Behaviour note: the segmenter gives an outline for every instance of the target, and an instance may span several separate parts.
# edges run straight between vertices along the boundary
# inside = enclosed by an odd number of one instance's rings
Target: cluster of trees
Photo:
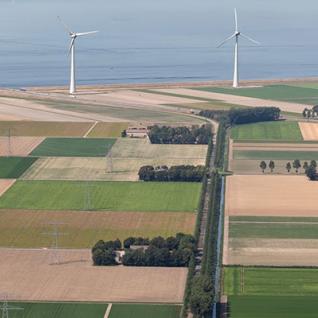
[[[318,117],[318,105],[316,106],[315,106],[310,109],[306,108],[304,109],[302,114],[304,118],[309,119],[314,119]]]
[[[276,107],[257,107],[253,108],[233,108],[228,111],[221,111],[205,110],[200,112],[199,115],[202,116],[213,119],[226,121],[225,122],[229,125],[243,124],[270,121],[275,121],[280,119],[280,109]]]
[[[161,126],[156,125],[150,128],[149,137],[151,143],[156,144],[208,144],[210,139],[212,135],[211,125],[194,126],[190,127],[190,128],[185,126],[181,127],[177,127]]]
[[[296,172],[297,173],[298,173],[300,168],[303,168],[308,177],[312,180],[313,175],[316,171],[317,166],[317,162],[313,159],[309,164],[306,160],[303,164],[297,159],[295,159],[292,163],[288,162],[287,163],[285,168],[289,174],[293,167],[294,168]],[[275,168],[275,162],[271,160],[268,165],[265,161],[261,161],[259,166],[261,169],[264,174],[267,168],[269,168],[271,172],[273,172]]]
[[[189,165],[172,166],[169,168],[166,166],[160,166],[154,167],[149,165],[141,167],[138,173],[140,180],[147,181],[162,181],[167,182],[165,181],[184,182],[201,182],[204,176],[206,170],[204,166],[200,165],[197,166]]]
[[[192,235],[187,235],[179,232],[175,237],[169,237],[165,239],[162,237],[156,237],[151,240],[147,238],[141,238],[129,237],[124,242],[125,253],[121,261],[117,256],[116,251],[122,250],[122,244],[120,240],[110,241],[105,242],[101,240],[96,243],[92,250],[92,256],[94,265],[101,266],[117,265],[121,263],[127,266],[154,266],[177,267],[183,267],[188,265],[196,250],[196,241]]]

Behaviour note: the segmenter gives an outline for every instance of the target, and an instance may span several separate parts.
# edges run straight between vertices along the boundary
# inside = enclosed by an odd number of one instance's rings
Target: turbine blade
[[[72,48],[75,42],[75,38],[72,38],[69,49],[69,53],[68,53],[70,56]]]
[[[240,35],[244,38],[257,45],[260,45],[260,42],[257,41],[244,34],[240,33]]]
[[[82,36],[86,35],[95,34],[99,32],[100,31],[92,31],[88,32],[76,33],[76,36]]]
[[[235,32],[234,34],[227,38],[216,47],[218,48],[222,47],[225,43],[229,41],[236,36]]]
[[[66,23],[64,23],[60,16],[57,16],[57,18],[59,21],[64,27],[69,34],[72,34],[73,33],[70,29]]]
[[[234,11],[235,19],[235,29],[237,33],[238,31],[238,21],[237,10],[235,7]]]

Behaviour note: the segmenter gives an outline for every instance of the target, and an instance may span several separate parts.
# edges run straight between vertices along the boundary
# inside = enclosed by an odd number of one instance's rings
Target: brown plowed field
[[[239,215],[264,216],[318,216],[317,201],[316,199],[318,191],[318,182],[311,182],[304,176],[277,176],[235,175],[227,178],[226,191],[226,203],[225,214],[231,216]]]
[[[52,252],[48,250],[28,250],[0,249],[0,257],[1,261],[0,272],[1,289],[9,295],[10,300],[37,301],[90,301],[113,302],[144,302],[179,303],[183,302],[183,297],[187,274],[187,268],[153,268],[114,266],[116,267],[92,267],[90,250],[58,250],[58,257],[61,263],[60,265],[52,265]]]
[[[67,122],[33,121],[0,121],[0,136],[8,136],[10,129],[10,136],[33,136],[56,137],[83,137],[90,128],[94,123],[90,122]]]
[[[304,140],[307,141],[313,141],[318,140],[318,123],[303,122],[299,122],[299,126]]]
[[[0,156],[26,156],[30,154],[44,139],[43,137],[0,137]]]

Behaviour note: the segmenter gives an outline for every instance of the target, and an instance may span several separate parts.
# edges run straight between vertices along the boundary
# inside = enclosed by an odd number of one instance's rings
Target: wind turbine
[[[222,47],[223,45],[232,39],[235,38],[235,49],[234,64],[234,68],[233,87],[235,88],[239,87],[239,37],[241,36],[244,38],[257,45],[260,45],[260,43],[254,40],[248,36],[244,34],[239,31],[237,14],[237,10],[235,9],[234,8],[235,22],[235,30],[234,34],[227,38],[222,42],[219,44],[218,48]]]
[[[93,34],[100,32],[98,31],[92,31],[88,32],[76,33],[70,30],[70,28],[64,23],[60,17],[58,17],[58,19],[65,28],[67,32],[68,32],[71,39],[71,40],[69,51],[70,56],[71,54],[71,59],[70,78],[70,84],[69,93],[71,94],[75,94],[76,90],[76,86],[75,67],[75,41],[77,37]]]

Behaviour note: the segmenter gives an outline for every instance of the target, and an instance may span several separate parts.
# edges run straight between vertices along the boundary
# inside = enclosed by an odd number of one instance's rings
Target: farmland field
[[[19,180],[0,198],[0,208],[25,209],[64,210],[95,210],[153,212],[151,211],[182,212],[193,212],[197,207],[201,187],[200,183],[180,183],[132,182],[83,182],[61,181],[23,181]]]
[[[231,318],[281,318],[316,318],[318,308],[317,297],[297,296],[290,297],[286,296],[231,296],[229,299],[229,305],[231,312]]]
[[[0,157],[0,178],[15,179],[20,177],[37,159],[38,158],[32,157]]]
[[[99,138],[120,137],[123,130],[127,129],[129,124],[130,123],[124,122],[125,123],[115,122],[99,122],[92,130],[88,135],[88,137]]]
[[[75,122],[59,122],[25,121],[0,121],[0,136],[8,136],[9,130],[10,128],[10,136],[46,136],[57,137],[61,136],[66,137],[79,137],[84,136],[93,124],[92,122],[85,122],[81,123]]]
[[[260,160],[281,160],[292,161],[296,159],[303,160],[318,160],[318,151],[296,151],[288,150],[290,151],[282,150],[274,150],[270,151],[266,150],[234,150],[234,159]]]
[[[305,176],[273,176],[267,175],[263,176],[244,176],[236,175],[227,178],[227,186],[226,193],[227,193],[225,214],[231,216],[239,215],[254,216],[318,216],[315,200],[315,196],[318,190],[318,183],[310,182]],[[297,189],[297,195],[290,195],[294,189]]]
[[[79,138],[47,138],[35,149],[31,153],[32,156],[37,156],[41,157],[46,156],[77,157],[102,157],[106,155],[116,141],[115,139]]]
[[[15,307],[23,308],[23,311],[10,311],[10,317],[15,318],[88,318],[86,317],[95,318],[104,318],[104,315],[108,306],[107,304],[79,303],[24,303],[14,302],[9,304],[10,306]]]
[[[109,156],[105,159],[100,157],[98,158],[88,157],[84,158],[74,157],[59,157],[39,158],[35,164],[23,175],[23,179],[32,180],[93,180],[116,181],[138,181],[139,178],[138,173],[140,167],[147,165],[157,166],[162,165],[170,166],[187,164],[194,165],[204,164],[204,159],[202,158],[193,159],[183,158],[174,159],[154,158],[114,158]]]
[[[36,147],[42,142],[44,138],[42,137],[0,137],[0,156],[26,156]]]
[[[318,123],[306,122],[299,122],[299,126],[304,140],[307,141],[313,141],[318,140]]]
[[[283,296],[317,296],[318,294],[317,286],[318,282],[318,269],[286,268],[259,268],[247,267],[243,268],[239,267],[229,267],[224,269],[224,292],[228,295],[249,295],[268,296],[272,295]]]
[[[240,88],[239,90],[230,88],[224,88],[208,87],[196,88],[196,90],[200,90],[205,91],[218,93],[236,95],[257,98],[263,99],[283,101],[296,103],[308,105],[316,105],[318,102],[318,90],[306,87],[300,87],[285,85],[270,85],[268,86],[259,87],[251,88]]]
[[[145,159],[149,158],[166,159],[187,159],[200,160],[204,164],[207,152],[207,145],[185,145],[155,144],[151,144],[148,140],[144,139],[140,139],[120,138],[116,142],[112,148],[111,153],[113,158],[140,158]]]
[[[196,216],[194,213],[182,212],[104,212],[56,211],[39,211],[17,210],[0,210],[0,247],[35,248],[50,247],[52,243],[52,237],[42,234],[51,232],[54,228],[48,224],[53,221],[63,224],[58,227],[60,231],[68,234],[59,237],[59,244],[65,248],[91,248],[99,239],[108,240],[121,239],[122,241],[130,236],[152,238],[159,235],[165,237],[173,236],[180,232],[192,234],[194,229]]]
[[[135,304],[113,304],[109,318],[168,318],[179,318],[180,314],[181,306],[174,305],[157,305]]]
[[[0,273],[1,287],[10,296],[9,300],[24,301],[53,301],[120,302],[159,303],[176,304],[182,302],[187,275],[187,268],[131,267],[123,266],[104,267],[92,266],[91,250],[68,250],[59,249],[53,254],[51,250],[19,249],[0,249],[0,256],[1,262]],[[55,260],[59,259],[59,265],[52,265]]]
[[[301,132],[299,126],[297,122],[289,121],[291,122],[283,121],[277,122],[267,122],[251,124],[239,125],[234,127],[231,131],[231,135],[232,139],[241,141],[243,140],[266,141],[299,141],[303,140]]]

